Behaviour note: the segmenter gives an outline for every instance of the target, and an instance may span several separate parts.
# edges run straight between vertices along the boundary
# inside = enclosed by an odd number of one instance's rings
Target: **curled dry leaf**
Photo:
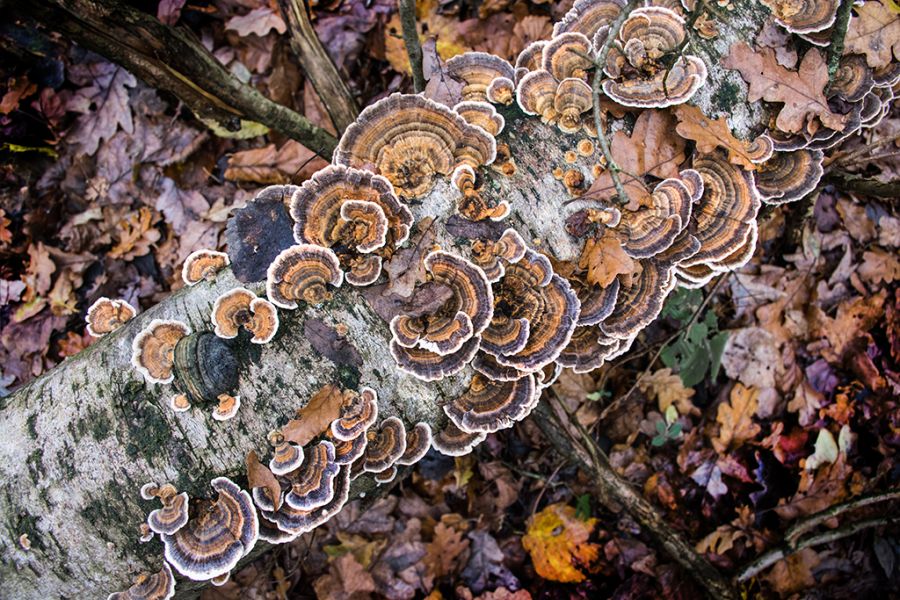
[[[725,149],[728,154],[729,161],[748,170],[755,170],[755,164],[767,158],[771,151],[771,145],[768,146],[770,152],[762,154],[758,146],[763,140],[754,140],[757,143],[740,140],[733,135],[726,118],[722,117],[714,120],[706,117],[698,107],[686,104],[676,106],[673,110],[679,121],[676,130],[679,135],[696,143],[697,151],[704,153],[711,153],[718,147]]]
[[[252,450],[247,454],[246,461],[248,484],[248,489],[259,488],[263,488],[267,490],[269,497],[273,500],[275,511],[280,508],[282,500],[280,484],[271,470],[260,462],[256,452]]]
[[[281,430],[286,441],[302,446],[307,444],[326,430],[335,419],[339,418],[344,395],[338,387],[332,384],[327,384],[315,393],[304,407],[298,410],[296,418],[289,421]]]
[[[634,272],[638,266],[637,262],[627,255],[623,248],[620,240],[615,235],[607,234],[600,238],[589,238],[586,242],[579,261],[579,267],[588,271],[586,278],[588,283],[606,287],[611,284],[616,277],[621,274],[629,274]]]

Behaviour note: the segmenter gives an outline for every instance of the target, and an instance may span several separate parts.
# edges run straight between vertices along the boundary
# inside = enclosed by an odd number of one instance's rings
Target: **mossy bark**
[[[213,421],[210,406],[197,406],[179,415],[168,409],[167,401],[176,391],[172,385],[147,385],[130,364],[131,341],[153,318],[174,318],[188,323],[194,332],[212,330],[208,315],[217,296],[240,284],[226,271],[217,280],[179,291],[96,344],[2,400],[0,407],[0,479],[5,483],[0,498],[0,597],[17,599],[99,597],[124,588],[139,571],[159,569],[162,551],[159,540],[139,544],[138,528],[154,505],[139,498],[142,483],[170,481],[193,496],[209,495],[208,481],[223,474],[241,479],[248,450],[267,455],[266,432],[287,420],[322,384],[369,385],[378,391],[382,416],[399,415],[408,425],[423,420],[438,428],[446,421],[440,404],[464,390],[470,372],[436,383],[425,383],[398,372],[387,349],[389,330],[360,292],[345,284],[325,306],[282,312],[279,335],[268,345],[239,344],[241,408],[235,418],[226,422]],[[512,108],[503,110],[508,126],[498,141],[509,144],[517,169],[510,177],[483,168],[485,196],[509,201],[514,213],[498,227],[514,226],[534,247],[563,261],[577,258],[581,244],[564,232],[564,217],[574,209],[564,204],[570,197],[562,183],[552,177],[553,167],[571,168],[563,158],[583,136],[565,136]],[[735,116],[734,129],[745,133],[760,126],[761,110],[743,104],[742,82],[718,68],[718,59],[728,44],[726,40],[699,43],[710,66],[712,80],[699,99],[706,108],[726,84],[734,86],[726,105],[708,110],[711,116],[722,110]],[[476,229],[444,229],[454,210],[457,193],[443,180],[424,201],[411,204],[417,220],[430,216],[437,220],[438,243],[445,249],[466,248]],[[304,322],[314,318],[333,326],[343,324],[364,363],[358,369],[337,365],[316,352],[304,332]],[[761,23],[760,13],[738,2],[734,11],[741,19],[721,26],[722,36],[750,41]],[[589,185],[599,154],[576,163]],[[28,534],[32,549],[24,550],[18,541],[21,534]],[[191,586],[179,580],[179,594],[188,593]],[[372,485],[362,480],[355,492]]]

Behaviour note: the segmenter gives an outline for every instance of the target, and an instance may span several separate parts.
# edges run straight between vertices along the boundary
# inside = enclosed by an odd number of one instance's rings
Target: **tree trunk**
[[[215,297],[239,284],[228,271],[214,281],[179,291],[122,328],[0,401],[0,479],[5,483],[0,499],[0,597],[19,599],[97,597],[126,588],[137,572],[159,570],[163,550],[159,540],[139,544],[138,528],[155,504],[141,500],[138,489],[147,481],[169,481],[192,496],[210,495],[209,481],[219,475],[243,477],[245,456],[250,449],[267,456],[266,433],[284,422],[320,387],[329,383],[370,386],[378,390],[381,416],[399,415],[408,425],[423,420],[439,430],[446,421],[440,404],[465,390],[471,370],[436,383],[426,383],[398,372],[387,349],[389,330],[360,290],[344,284],[324,306],[280,313],[282,322],[277,338],[264,346],[239,345],[241,407],[234,419],[224,422],[213,421],[210,407],[195,407],[184,413],[174,413],[166,404],[175,391],[171,385],[148,385],[130,364],[131,341],[153,318],[176,318],[188,323],[193,331],[211,331],[209,316]],[[417,220],[430,216],[435,218],[436,243],[450,251],[485,227],[515,227],[532,246],[560,260],[577,259],[581,244],[563,230],[569,197],[562,183],[552,178],[551,169],[565,165],[564,152],[574,149],[577,137],[564,135],[532,118],[525,118],[515,107],[503,110],[508,125],[498,141],[510,145],[517,169],[511,178],[484,167],[484,195],[508,200],[514,211],[503,223],[473,224],[447,229],[458,194],[447,181],[440,181],[429,196],[411,206]],[[751,40],[762,22],[757,9],[741,2],[722,26],[720,39],[703,43],[702,56],[710,67],[710,79],[699,100],[712,117],[723,111],[732,114],[737,132],[746,132],[761,122],[759,107],[744,106],[743,82],[717,67],[719,57],[733,40]],[[361,366],[338,365],[316,352],[304,328],[314,319],[349,328],[345,339],[355,346],[362,360]],[[365,476],[355,481],[351,498],[372,489],[373,483]],[[19,536],[27,533],[32,545],[29,551],[19,545]],[[180,580],[177,588],[182,595],[191,586]]]

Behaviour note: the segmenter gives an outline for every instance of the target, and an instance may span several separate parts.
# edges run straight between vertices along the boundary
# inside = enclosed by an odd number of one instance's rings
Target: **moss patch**
[[[716,92],[713,97],[713,101],[717,110],[722,113],[730,113],[739,100],[740,88],[735,83],[726,81],[722,83]]]

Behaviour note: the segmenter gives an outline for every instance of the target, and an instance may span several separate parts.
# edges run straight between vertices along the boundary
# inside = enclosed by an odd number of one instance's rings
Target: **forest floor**
[[[753,558],[781,543],[790,527],[809,515],[856,496],[897,489],[900,469],[900,231],[897,198],[881,200],[823,185],[803,201],[763,211],[757,253],[747,267],[721,275],[701,290],[679,290],[628,354],[587,375],[565,372],[553,388],[554,410],[598,436],[616,470],[635,484],[697,548],[726,573],[736,573]],[[122,68],[53,36],[34,37],[41,59],[24,60],[0,53],[0,287],[0,397],[91,344],[84,325],[85,309],[99,296],[123,298],[140,308],[152,306],[181,286],[180,264],[197,247],[223,247],[225,220],[264,184],[301,182],[325,163],[300,144],[273,133],[242,139],[218,137],[170,97],[152,90]],[[622,514],[598,505],[591,481],[545,439],[528,419],[516,427],[491,436],[469,456],[454,459],[431,453],[385,497],[363,511],[353,503],[327,525],[269,553],[202,598],[483,598],[698,598],[701,591]],[[143,2],[164,21],[185,23],[233,74],[334,132],[320,100],[293,58],[278,9],[262,0]],[[887,503],[842,514],[816,531],[878,517],[883,522],[854,535],[804,548],[744,583],[748,596],[861,597],[897,587],[900,531]],[[393,0],[320,0],[315,10],[315,29],[362,107],[393,91],[409,91],[408,63]],[[466,0],[419,1],[419,18],[427,35],[437,40],[424,49],[444,56],[480,49],[512,60],[531,41],[544,38],[572,3],[487,0],[474,7]],[[884,182],[900,179],[900,116],[896,108],[879,125],[827,152],[825,164]]]

